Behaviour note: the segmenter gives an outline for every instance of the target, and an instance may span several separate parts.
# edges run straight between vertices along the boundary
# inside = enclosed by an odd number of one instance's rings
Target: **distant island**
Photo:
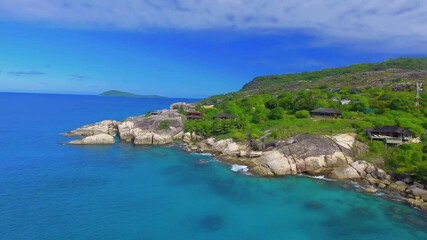
[[[111,90],[104,92],[98,95],[100,96],[111,97],[123,97],[140,98],[166,98],[166,97],[155,95],[140,95],[132,93],[115,90]]]

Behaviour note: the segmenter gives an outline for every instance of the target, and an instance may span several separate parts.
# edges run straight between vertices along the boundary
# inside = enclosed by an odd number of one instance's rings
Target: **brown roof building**
[[[202,119],[203,117],[203,113],[196,111],[188,111],[186,114],[187,121],[188,120],[193,120]]]
[[[335,109],[327,108],[320,108],[310,111],[310,115],[313,117],[341,117],[342,115],[343,114],[339,111]]]
[[[214,119],[219,119],[223,120],[230,119],[235,119],[236,117],[235,115],[226,113],[221,113],[223,114],[218,114],[214,116]]]
[[[366,132],[368,136],[371,140],[382,140],[387,144],[400,144],[404,142],[405,141],[409,141],[413,138],[413,133],[409,130],[408,129],[397,126],[380,126],[378,127],[374,127],[366,130]]]

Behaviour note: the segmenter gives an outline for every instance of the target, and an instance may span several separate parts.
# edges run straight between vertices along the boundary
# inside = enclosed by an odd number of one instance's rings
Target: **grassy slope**
[[[378,63],[366,64],[356,64],[346,67],[327,69],[311,72],[307,72],[292,74],[275,75],[256,77],[254,80],[243,86],[242,91],[252,90],[256,88],[262,89],[271,87],[272,86],[278,87],[291,84],[300,81],[314,83],[323,79],[328,78],[336,79],[338,81],[344,77],[355,76],[366,73],[384,71],[391,69],[399,69],[404,70],[401,72],[427,71],[427,58],[399,58]]]
[[[284,138],[294,134],[329,134],[347,132],[354,132],[359,133],[359,139],[368,143],[371,148],[371,153],[363,157],[368,160],[372,159],[385,158],[388,169],[398,173],[408,173],[413,174],[422,179],[427,180],[427,157],[425,144],[416,144],[394,148],[384,148],[381,142],[368,142],[362,130],[372,126],[387,125],[399,125],[410,129],[418,136],[427,139],[425,129],[427,125],[427,103],[423,100],[420,112],[414,108],[415,93],[413,88],[414,81],[419,80],[426,82],[427,78],[427,58],[401,58],[380,63],[370,64],[358,64],[343,68],[327,69],[315,72],[258,77],[246,85],[238,92],[215,96],[203,100],[200,104],[215,104],[215,109],[208,110],[198,109],[205,113],[206,120],[188,127],[207,135],[214,135],[221,138],[233,137],[239,140],[245,140],[248,135],[260,137],[268,135],[271,140]],[[344,115],[343,119],[319,119],[297,118],[298,104],[299,99],[304,99],[307,93],[312,93],[315,101],[309,108],[324,107],[333,107],[343,111]],[[363,114],[358,106],[352,105],[343,106],[331,100],[332,98],[345,99],[351,99],[355,102],[364,99],[371,108],[375,108],[375,114]],[[228,112],[239,116],[239,124],[223,122],[219,123],[212,120],[213,115],[222,112]],[[273,109],[266,106],[277,101],[278,108],[283,108],[283,113],[279,119],[271,119]],[[409,84],[413,86],[401,91],[393,91],[392,86],[396,84]],[[286,96],[282,98],[283,94],[290,96],[291,102],[286,104]],[[362,91],[352,92],[351,88],[358,88]],[[421,99],[427,99],[427,95],[424,91]],[[331,93],[328,89],[335,89]]]

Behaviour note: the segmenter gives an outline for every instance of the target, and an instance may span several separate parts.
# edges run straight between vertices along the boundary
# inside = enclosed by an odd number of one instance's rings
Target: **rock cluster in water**
[[[93,124],[83,126],[79,128],[66,133],[65,136],[79,136],[84,138],[72,141],[68,144],[94,145],[99,144],[114,144],[115,142],[114,137],[118,135],[121,141],[132,143],[136,145],[162,145],[171,143],[175,140],[181,140],[184,134],[183,131],[184,126],[182,116],[175,111],[171,110],[163,110],[154,113],[148,116],[138,116],[128,118],[120,122],[109,120],[107,120]]]

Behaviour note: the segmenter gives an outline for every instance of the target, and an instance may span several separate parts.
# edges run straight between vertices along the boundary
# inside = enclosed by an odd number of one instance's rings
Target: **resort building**
[[[224,120],[231,119],[235,119],[236,117],[235,115],[226,113],[221,113],[223,114],[218,114],[214,116],[214,119],[219,119]]]
[[[195,111],[188,111],[186,114],[187,121],[188,120],[194,120],[201,119],[203,118],[203,114],[201,112]]]
[[[385,142],[387,144],[401,144],[404,142],[412,141],[413,134],[410,130],[397,126],[381,126],[379,127],[374,127],[366,130],[366,132],[371,141],[374,140],[381,140]]]
[[[340,100],[342,106],[343,105],[347,105],[351,103],[351,100],[347,99],[342,99],[344,100]]]
[[[335,109],[325,108],[320,108],[310,111],[311,118],[312,117],[341,117],[342,115],[343,114],[339,111]]]

